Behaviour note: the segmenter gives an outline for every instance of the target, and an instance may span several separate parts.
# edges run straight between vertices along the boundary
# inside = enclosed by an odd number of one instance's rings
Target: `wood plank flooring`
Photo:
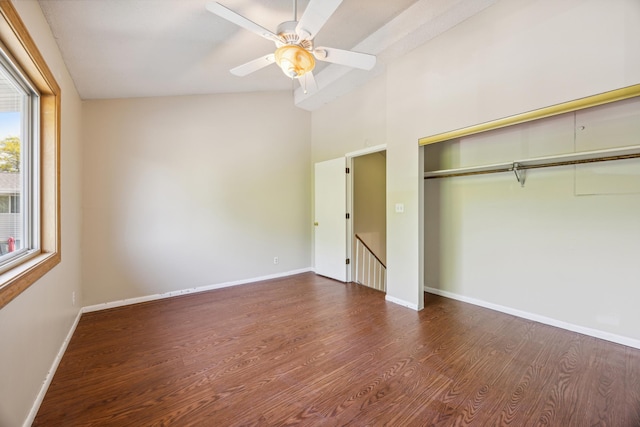
[[[425,310],[416,312],[385,301],[383,293],[353,284],[343,284],[309,273],[291,277],[151,302],[83,315],[36,417],[34,426],[382,426],[595,426],[640,427],[640,351],[630,348],[433,295],[425,294]]]

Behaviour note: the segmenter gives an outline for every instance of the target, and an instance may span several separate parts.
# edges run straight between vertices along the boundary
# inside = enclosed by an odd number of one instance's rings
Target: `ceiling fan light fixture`
[[[275,50],[275,60],[282,70],[284,74],[291,78],[298,78],[310,71],[315,67],[315,60],[313,55],[307,50],[297,45],[284,45]]]

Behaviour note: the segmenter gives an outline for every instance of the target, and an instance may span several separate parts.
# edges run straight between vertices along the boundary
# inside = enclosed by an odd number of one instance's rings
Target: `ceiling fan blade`
[[[342,0],[310,0],[308,5],[298,23],[296,27],[296,32],[301,39],[306,40],[312,40],[342,2]]]
[[[275,62],[274,54],[269,54],[262,57],[258,58],[236,67],[229,71],[233,74],[242,77],[261,69]]]
[[[348,66],[365,70],[370,70],[376,65],[376,57],[373,55],[345,50],[323,47],[319,47],[313,50],[314,57],[319,60],[332,63]]]
[[[312,72],[310,70],[298,79],[303,90],[304,94],[311,94],[317,92],[318,88],[316,81]]]
[[[282,42],[279,36],[267,29],[259,25],[215,1],[210,1],[205,6],[207,10],[229,21],[262,37],[275,42]]]

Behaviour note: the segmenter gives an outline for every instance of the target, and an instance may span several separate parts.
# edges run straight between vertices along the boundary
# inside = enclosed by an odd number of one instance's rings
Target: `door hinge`
[[[348,213],[346,213],[346,219],[350,219],[350,214]]]
[[[347,258],[346,260],[346,264],[349,265],[350,263],[350,259]]]
[[[349,174],[350,172],[350,168],[347,167],[346,169],[346,173]]]

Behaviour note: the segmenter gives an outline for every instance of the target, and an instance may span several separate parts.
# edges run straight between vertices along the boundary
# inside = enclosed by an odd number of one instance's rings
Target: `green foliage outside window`
[[[9,136],[0,141],[0,171],[5,172],[20,172],[20,148],[21,144],[19,138],[15,136]]]

